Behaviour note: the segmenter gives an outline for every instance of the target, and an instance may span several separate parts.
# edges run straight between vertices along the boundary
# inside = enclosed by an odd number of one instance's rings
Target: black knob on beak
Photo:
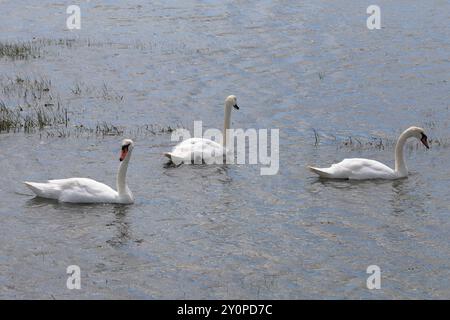
[[[428,139],[427,137],[423,132],[422,134],[421,141],[426,148],[429,149]]]

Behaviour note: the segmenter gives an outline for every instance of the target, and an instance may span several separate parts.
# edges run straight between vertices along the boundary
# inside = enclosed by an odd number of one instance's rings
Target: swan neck
[[[232,109],[231,106],[229,106],[225,105],[225,114],[224,121],[223,140],[223,145],[226,149],[227,143],[228,128],[229,130],[230,128],[231,110]]]
[[[119,196],[127,195],[128,193],[128,187],[126,182],[126,178],[129,161],[131,155],[131,151],[130,151],[124,160],[121,162],[117,176],[117,189]]]
[[[408,131],[406,131],[402,133],[398,139],[395,149],[395,171],[400,177],[404,177],[408,175],[408,171],[405,163],[404,156],[404,146],[406,142],[410,135]]]

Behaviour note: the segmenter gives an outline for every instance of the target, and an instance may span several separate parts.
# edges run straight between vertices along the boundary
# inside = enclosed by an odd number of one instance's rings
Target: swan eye
[[[128,151],[129,145],[125,145],[123,146],[122,147],[122,151]]]

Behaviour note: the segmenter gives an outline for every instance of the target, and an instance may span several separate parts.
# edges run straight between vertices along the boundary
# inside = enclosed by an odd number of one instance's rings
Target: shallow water
[[[304,168],[308,164],[324,165],[349,157],[368,157],[393,166],[393,146],[383,148],[350,146],[343,143],[350,136],[366,141],[373,136],[393,141],[403,129],[411,125],[424,126],[430,138],[448,141],[450,61],[450,30],[445,22],[450,16],[450,3],[439,1],[377,1],[382,11],[382,30],[368,31],[365,23],[368,2],[338,1],[297,1],[242,3],[227,1],[163,1],[150,4],[127,0],[82,3],[82,30],[65,31],[66,3],[0,1],[3,20],[0,40],[16,42],[37,39],[76,39],[69,45],[42,45],[40,57],[22,60],[0,59],[1,76],[51,80],[51,91],[70,111],[70,124],[91,127],[102,121],[122,127],[137,143],[129,169],[129,185],[137,200],[133,206],[101,205],[67,205],[33,198],[21,182],[78,176],[90,177],[114,186],[121,136],[78,135],[62,136],[44,132],[0,134],[0,217],[0,298],[128,298],[149,299],[172,298],[294,299],[301,298],[396,298],[450,298],[449,267],[449,170],[450,149],[447,142],[427,150],[412,141],[406,151],[411,177],[400,181],[374,182],[320,181]],[[193,127],[193,120],[203,120],[204,128],[222,126],[223,100],[228,94],[236,94],[241,109],[231,115],[234,128],[280,128],[280,170],[276,176],[260,176],[260,166],[248,165],[166,167],[162,153],[171,149],[170,133],[146,134],[134,130],[144,125]],[[366,267],[375,264],[382,268],[382,290],[366,289]],[[75,264],[81,266],[82,290],[66,289],[66,266]],[[13,103],[16,98],[0,91],[0,100]],[[315,146],[313,128],[320,134],[320,144]],[[81,93],[72,92],[78,83]],[[106,96],[102,90],[104,84],[109,90]]]

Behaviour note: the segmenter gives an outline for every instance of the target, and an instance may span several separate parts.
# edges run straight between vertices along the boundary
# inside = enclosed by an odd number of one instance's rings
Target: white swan
[[[346,159],[328,168],[321,168],[309,167],[309,169],[323,178],[340,179],[352,179],[356,180],[377,179],[396,179],[403,178],[408,176],[408,171],[404,160],[403,149],[408,138],[413,137],[418,139],[429,149],[428,141],[423,129],[418,127],[410,127],[402,133],[398,139],[395,149],[395,168],[394,170],[383,164],[375,160],[355,158],[351,159]]]
[[[230,126],[231,112],[232,108],[239,110],[237,103],[237,98],[233,95],[226,97],[225,104],[224,128],[223,135],[223,143],[221,144],[211,140],[203,138],[193,138],[187,139],[175,146],[171,152],[164,153],[164,155],[170,159],[174,164],[189,163],[187,164],[194,163],[198,164],[203,162],[210,163],[214,162],[214,159],[222,157],[222,159],[227,154],[226,143],[226,133]]]
[[[129,162],[134,145],[133,140],[125,139],[122,144],[120,160],[121,162],[117,177],[117,191],[104,184],[88,178],[75,178],[54,180],[50,180],[45,183],[23,182],[39,197],[53,199],[63,202],[74,203],[106,203],[131,204],[134,202],[134,198],[126,183],[126,175]]]

